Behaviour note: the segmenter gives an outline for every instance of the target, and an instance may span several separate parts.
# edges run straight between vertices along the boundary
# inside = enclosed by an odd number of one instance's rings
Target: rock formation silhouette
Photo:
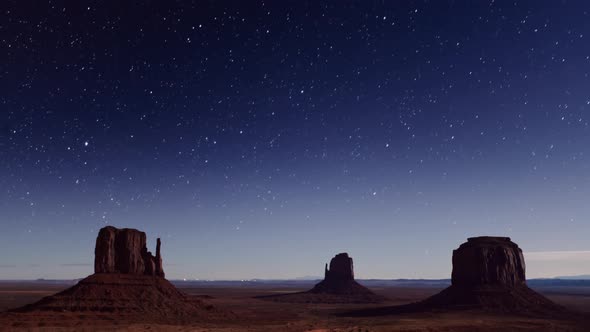
[[[325,266],[325,275],[324,280],[317,284],[309,291],[289,294],[260,297],[264,299],[268,299],[281,302],[328,303],[376,303],[381,302],[386,299],[377,295],[354,280],[353,259],[346,253],[340,253],[330,260],[330,264]]]
[[[481,309],[488,311],[516,314],[537,315],[554,315],[562,313],[564,309],[531,289],[526,285],[525,270],[525,263],[521,248],[507,237],[493,237],[484,236],[471,238],[457,249],[453,251],[452,285],[441,292],[420,302],[401,306],[379,308],[355,312],[353,315],[375,315],[436,310]]]
[[[526,284],[525,271],[525,263],[521,248],[507,237],[471,237],[457,249],[453,251],[453,258],[452,285],[438,294],[424,301],[423,304],[441,307],[478,307],[490,310],[512,312],[538,312],[547,311],[554,312],[559,309],[557,305],[529,288]]]
[[[146,233],[137,230],[125,228],[119,229],[108,225],[100,230],[96,241],[95,252],[95,273],[118,273],[142,275],[149,275],[163,277],[165,276],[162,266],[162,261],[160,253],[161,243],[160,238],[157,239],[156,256],[154,256],[146,249]]]
[[[78,318],[82,317],[89,320],[103,319],[107,320],[122,319],[126,321],[157,322],[184,322],[207,319],[223,316],[221,312],[197,298],[193,298],[177,290],[164,276],[160,251],[162,242],[157,239],[156,256],[152,255],[146,248],[146,233],[133,229],[119,229],[109,226],[101,229],[96,241],[95,252],[95,273],[83,279],[74,286],[52,296],[46,297],[35,303],[13,310],[13,312],[27,314],[75,313]]]
[[[452,284],[464,287],[496,286],[501,287],[518,287],[526,284],[524,258],[521,249],[507,237],[477,237],[470,238],[457,249],[453,251],[452,264],[453,262],[452,279]]]
[[[331,281],[354,280],[353,260],[349,257],[347,253],[340,253],[333,258],[330,262],[329,269],[328,268],[328,264],[326,264],[325,269],[325,281]]]
[[[340,253],[330,260],[329,269],[326,263],[324,280],[316,285],[309,292],[314,293],[341,294],[352,295],[357,295],[374,294],[365,287],[359,284],[354,280],[353,261],[348,255],[347,253]]]

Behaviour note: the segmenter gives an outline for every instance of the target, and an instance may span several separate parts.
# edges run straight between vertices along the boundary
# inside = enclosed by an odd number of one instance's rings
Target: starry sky
[[[94,243],[98,230],[105,225],[137,228],[147,232],[149,249],[154,250],[156,237],[161,237],[165,269],[169,278],[229,279],[322,276],[324,263],[337,253],[347,251],[354,258],[357,278],[447,278],[451,272],[451,251],[472,235],[510,236],[526,253],[529,277],[590,274],[590,25],[590,5],[585,1],[31,1],[2,0],[0,32],[0,279],[77,278],[92,273]]]

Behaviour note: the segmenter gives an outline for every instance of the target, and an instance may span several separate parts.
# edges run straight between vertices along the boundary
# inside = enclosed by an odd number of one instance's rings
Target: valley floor
[[[441,288],[427,287],[420,288],[396,287],[372,288],[374,292],[389,299],[388,303],[377,305],[296,304],[271,302],[254,298],[255,296],[300,291],[305,290],[277,285],[272,287],[245,287],[225,288],[219,287],[197,288],[180,288],[184,292],[196,296],[218,308],[233,313],[226,320],[174,325],[158,324],[150,324],[126,321],[124,317],[112,317],[107,314],[90,318],[81,314],[65,313],[41,314],[0,314],[0,331],[195,331],[228,332],[247,331],[329,332],[426,331],[590,331],[590,288],[555,288],[539,289],[542,293],[554,301],[580,314],[574,319],[558,319],[511,316],[472,311],[452,312],[430,312],[370,317],[351,317],[341,316],[343,312],[362,308],[406,304],[423,299],[439,291]],[[18,307],[35,301],[46,295],[50,295],[66,287],[65,285],[5,284],[0,285],[0,310]]]

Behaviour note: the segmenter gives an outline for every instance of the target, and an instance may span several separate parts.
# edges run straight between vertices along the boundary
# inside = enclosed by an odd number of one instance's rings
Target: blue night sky
[[[289,278],[322,275],[324,263],[336,253],[347,251],[354,259],[358,278],[445,278],[451,274],[451,251],[472,235],[509,235],[525,252],[529,277],[590,274],[590,4],[586,1],[136,1],[8,1],[0,4],[0,250],[0,279],[77,278],[92,273],[94,243],[98,230],[105,225],[137,228],[147,232],[151,251],[161,236],[165,269],[169,278],[233,279],[252,278]]]

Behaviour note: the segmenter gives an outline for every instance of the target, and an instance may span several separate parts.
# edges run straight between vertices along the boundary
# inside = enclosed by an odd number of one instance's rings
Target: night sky
[[[322,276],[325,261],[345,250],[355,259],[355,273],[360,278],[447,278],[451,272],[451,251],[472,235],[510,236],[525,252],[529,277],[590,274],[590,4],[586,1],[35,1],[4,0],[0,6],[0,279],[77,278],[91,273],[97,230],[106,225],[137,228],[148,233],[148,249],[155,250],[155,237],[161,237],[165,269],[169,278],[229,279]]]

